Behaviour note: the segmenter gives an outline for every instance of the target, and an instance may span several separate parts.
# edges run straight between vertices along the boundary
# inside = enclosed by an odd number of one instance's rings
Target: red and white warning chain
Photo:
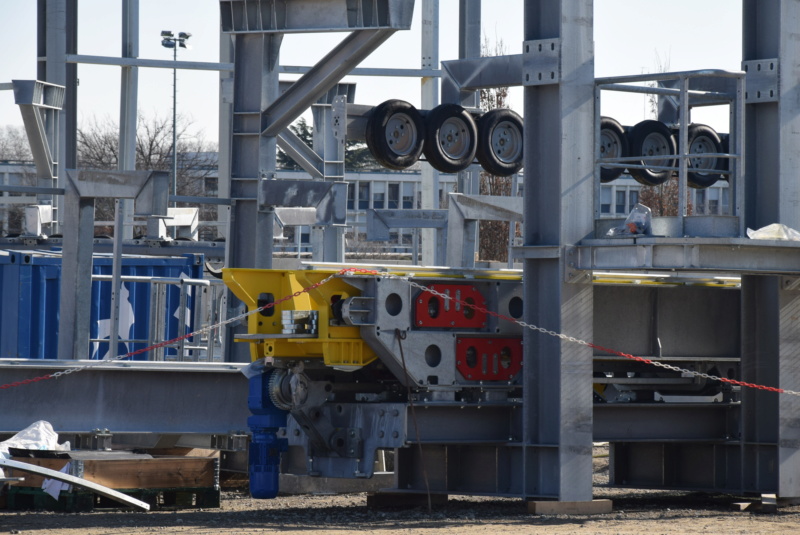
[[[800,392],[796,391],[746,382],[717,376],[671,365],[660,361],[637,356],[608,348],[516,319],[455,298],[394,274],[364,268],[344,268],[311,285],[263,306],[215,324],[202,328],[190,333],[112,358],[94,361],[87,364],[24,380],[0,385],[1,390],[56,378],[108,363],[117,360],[122,360],[205,333],[210,333],[228,324],[237,322],[251,315],[273,307],[322,286],[337,276],[349,275],[376,275],[402,281],[420,290],[491,316],[514,323],[528,329],[569,342],[585,346],[618,356],[671,371],[737,386],[796,396],[800,396]]]

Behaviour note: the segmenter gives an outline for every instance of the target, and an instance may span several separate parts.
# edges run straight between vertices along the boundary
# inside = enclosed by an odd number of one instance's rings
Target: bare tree
[[[0,127],[0,160],[7,164],[14,166],[9,174],[11,175],[9,185],[22,185],[31,186],[36,185],[36,173],[32,160],[33,159],[29,143],[24,128],[15,126]],[[3,200],[0,204],[0,232],[16,234],[22,232],[23,208],[30,194],[9,193],[0,193]]]
[[[13,161],[21,161],[30,162],[32,159],[32,155],[25,131],[22,127],[10,126],[0,127],[0,160]]]
[[[677,175],[673,174],[669,180],[657,186],[644,186],[640,189],[639,194],[638,202],[650,208],[653,216],[678,216],[679,187]],[[691,192],[687,190],[687,215],[693,214],[693,206],[691,202]]]
[[[678,216],[679,185],[677,178],[673,173],[669,180],[657,186],[643,186],[639,192],[639,203],[650,208],[653,216]],[[656,73],[668,72],[670,68],[670,57],[668,53],[664,57],[656,50]],[[646,96],[650,113],[653,119],[657,120],[659,107],[658,94],[652,93]],[[692,214],[691,196],[687,191],[687,213]],[[657,82],[651,82],[649,87],[657,87]]]
[[[503,221],[479,221],[479,258],[483,260],[505,262],[508,257],[509,222]],[[499,177],[481,170],[480,181],[480,194],[485,195],[508,196],[512,194],[512,177]],[[509,87],[498,87],[480,90],[480,107],[484,111],[500,108],[508,108]],[[506,54],[506,47],[501,38],[492,46],[485,34],[482,45],[482,56],[497,56]]]
[[[177,194],[191,196],[212,196],[216,194],[216,184],[213,191],[208,191],[206,180],[217,177],[217,146],[205,141],[201,134],[191,135],[192,122],[179,115],[177,129]],[[79,167],[90,169],[117,169],[119,160],[118,145],[118,127],[115,121],[107,118],[103,120],[94,119],[79,128],[77,138]],[[155,116],[147,119],[139,116],[136,145],[136,170],[172,171],[172,124],[170,119]],[[113,220],[113,199],[97,199],[96,204],[96,220]],[[214,209],[203,208],[201,212],[201,220],[215,219]]]

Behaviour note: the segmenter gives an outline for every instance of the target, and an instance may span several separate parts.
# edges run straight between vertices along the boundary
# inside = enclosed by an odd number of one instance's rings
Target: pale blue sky
[[[614,76],[658,71],[658,63],[668,61],[670,71],[716,68],[739,71],[741,59],[741,0],[595,0],[595,76]],[[140,58],[172,59],[172,51],[160,46],[160,30],[190,31],[192,50],[179,50],[179,59],[198,61],[218,61],[218,1],[214,0],[140,0]],[[0,82],[36,77],[36,2],[29,0],[2,0],[4,15],[0,24]],[[121,2],[113,0],[79,0],[79,54],[118,56],[120,51]],[[178,111],[190,117],[207,140],[217,140],[218,80],[214,72],[178,71]],[[119,67],[79,65],[79,121],[108,117],[116,121],[119,114]],[[483,0],[482,28],[490,40],[502,39],[509,54],[522,52],[522,0]],[[415,68],[420,66],[419,10],[422,3],[418,0],[411,31],[397,33],[361,65]],[[415,79],[349,77],[344,81],[357,82],[356,99],[360,104],[377,104],[390,98],[400,98],[419,105],[419,81]],[[167,69],[140,69],[139,108],[144,115],[171,115],[172,71]],[[280,51],[283,65],[312,65],[344,36],[340,34],[287,35]],[[614,117],[624,124],[633,124],[646,117],[646,106],[642,95],[604,95],[603,113]],[[456,59],[458,0],[441,0],[440,60]],[[21,125],[21,118],[9,90],[0,92],[0,125]],[[727,110],[721,109],[697,112],[693,119],[727,131]],[[522,113],[521,90],[512,93],[512,106]]]

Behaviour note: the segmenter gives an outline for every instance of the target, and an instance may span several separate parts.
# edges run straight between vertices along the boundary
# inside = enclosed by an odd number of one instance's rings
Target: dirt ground
[[[71,514],[63,513],[0,511],[0,533],[64,535],[181,534],[245,534],[280,533],[286,535],[308,535],[312,533],[371,533],[385,535],[397,533],[452,535],[472,534],[495,535],[518,535],[534,533],[626,534],[743,533],[800,533],[800,506],[782,507],[774,514],[734,511],[730,504],[746,500],[739,497],[663,491],[638,491],[608,488],[607,461],[601,456],[595,459],[595,498],[613,499],[613,513],[598,515],[530,515],[522,500],[456,496],[451,496],[446,505],[435,507],[431,514],[426,508],[378,510],[367,508],[367,494],[281,496],[274,500],[252,500],[245,492],[224,492],[221,508],[150,512],[144,513],[115,510]]]

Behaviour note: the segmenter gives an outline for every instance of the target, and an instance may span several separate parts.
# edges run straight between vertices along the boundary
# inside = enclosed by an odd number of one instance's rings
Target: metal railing
[[[149,318],[146,338],[130,338],[120,337],[117,343],[131,344],[145,344],[149,347],[170,338],[180,336],[220,322],[223,318],[225,284],[221,280],[136,276],[121,276],[122,283],[150,284]],[[212,362],[222,362],[223,332],[213,331],[188,339],[183,339],[155,349],[147,353],[149,361]],[[92,275],[92,281],[112,281],[111,275]],[[176,307],[170,306],[175,300],[174,294],[170,296],[170,288],[180,289]],[[177,327],[175,332],[170,332],[168,325],[172,316],[177,319]],[[109,344],[109,338],[92,338],[89,342],[97,344]]]
[[[599,219],[601,211],[600,188],[601,168],[649,169],[655,171],[672,171],[678,173],[678,201],[677,211],[681,235],[686,228],[685,219],[689,214],[687,193],[690,159],[729,159],[728,169],[716,169],[715,172],[727,177],[731,190],[730,199],[731,215],[738,218],[738,231],[740,236],[744,236],[744,186],[743,182],[744,168],[743,157],[745,89],[745,71],[697,70],[668,73],[656,73],[617,77],[599,78],[595,80],[595,219]],[[613,91],[654,95],[670,99],[677,110],[677,155],[636,156],[607,158],[601,157],[601,95],[603,91]],[[691,107],[729,105],[729,147],[727,153],[690,154],[688,143],[688,130],[691,123]],[[666,159],[676,161],[678,166],[648,165],[650,161],[662,161]],[[696,86],[710,87],[710,90],[689,89],[694,80]]]

